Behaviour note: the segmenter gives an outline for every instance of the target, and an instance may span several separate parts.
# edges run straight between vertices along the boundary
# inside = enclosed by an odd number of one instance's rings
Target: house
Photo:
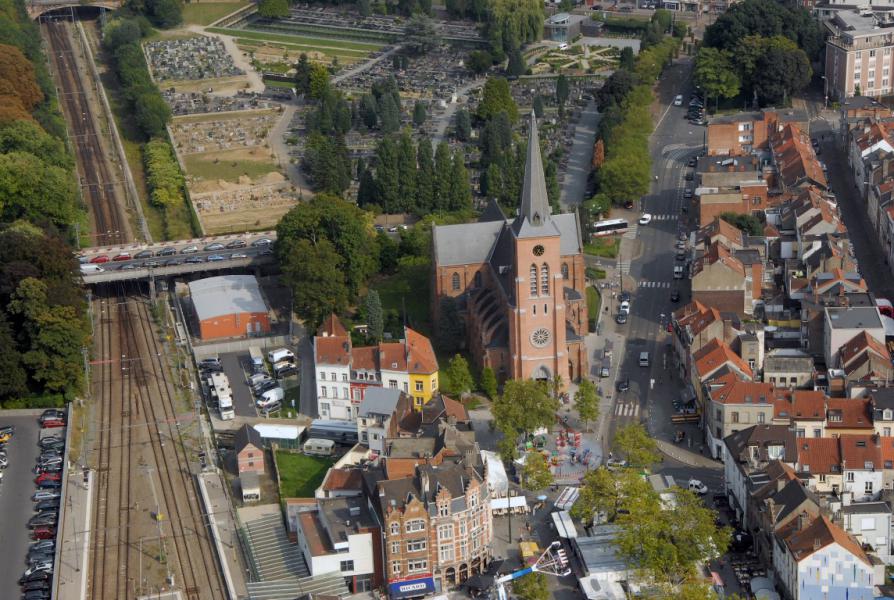
[[[827,396],[820,390],[794,390],[787,391],[777,398],[774,404],[774,423],[783,424],[789,424],[794,431],[797,438],[811,437],[816,438],[824,437],[827,412]]]
[[[787,349],[783,348],[771,350],[764,358],[762,372],[762,380],[778,387],[801,388],[812,386],[815,370],[813,359],[809,354],[797,349]]]
[[[371,451],[381,454],[385,449],[385,439],[397,437],[399,423],[409,413],[413,410],[412,401],[406,393],[394,388],[370,388],[366,393],[357,413],[358,440],[369,447]]]
[[[718,240],[712,243],[701,257],[697,258],[692,265],[691,276],[692,299],[706,305],[715,307],[720,311],[734,313],[741,317],[753,314],[755,303],[761,299],[763,279],[763,264],[758,252],[733,251]]]
[[[825,345],[826,309],[830,307],[875,307],[874,297],[865,292],[847,293],[841,295],[806,295],[800,298],[801,310],[801,348],[819,361],[824,361]],[[842,333],[840,343],[848,341]],[[858,332],[854,331],[851,337]]]
[[[239,474],[248,471],[254,471],[258,473],[265,473],[263,441],[260,435],[251,425],[244,425],[236,431],[234,443],[234,447],[237,458],[237,467]]]
[[[384,578],[382,555],[381,530],[366,498],[358,497],[338,497],[317,500],[315,508],[298,512],[297,542],[312,577],[328,573],[341,573],[353,593],[369,592],[382,586]]]
[[[892,510],[890,504],[884,501],[868,502],[852,502],[849,496],[844,496],[836,519],[845,531],[856,539],[864,549],[873,554],[888,566],[892,563],[892,547],[891,543],[892,525]]]
[[[728,373],[711,381],[705,413],[705,428],[706,438],[714,458],[721,458],[723,440],[732,433],[756,424],[770,423],[773,419],[776,391],[773,385],[766,383],[754,382],[741,379],[734,373]]]
[[[796,441],[794,434],[787,425],[752,425],[754,426],[732,433],[724,439],[722,460],[724,468],[725,491],[737,518],[745,522],[751,484],[749,479],[751,475],[765,470],[770,462],[777,461],[793,464],[797,460]]]
[[[768,136],[768,140],[773,164],[775,168],[775,175],[773,179],[773,187],[781,192],[795,194],[809,186],[814,186],[825,190],[828,186],[828,182],[815,153],[808,135],[797,125],[793,123],[788,123]]]
[[[831,398],[827,399],[826,435],[839,436],[843,434],[866,435],[874,433],[874,427],[872,419],[871,405],[869,399],[865,398]]]
[[[693,364],[691,384],[696,394],[696,398],[700,411],[704,412],[706,405],[706,394],[705,383],[728,373],[733,374],[736,378],[750,381],[753,380],[753,372],[747,363],[732,350],[728,344],[720,341],[713,339],[692,355],[691,362]]]
[[[838,598],[852,600],[873,600],[875,596],[873,587],[882,582],[876,569],[858,542],[826,516],[822,515],[814,519],[797,519],[787,527],[774,534],[776,546],[773,555],[773,565],[781,585],[789,598],[810,599]]]
[[[584,342],[587,327],[586,280],[581,229],[577,213],[553,214],[547,196],[536,118],[530,119],[525,170],[518,215],[511,219],[505,218],[496,204],[476,223],[432,227],[433,255],[432,316],[437,322],[443,302],[456,302],[466,326],[468,347],[479,368],[491,367],[499,380],[531,378],[550,381],[559,374],[564,380],[575,381],[588,372],[588,354]]]
[[[838,365],[840,349],[848,342],[864,332],[876,340],[885,340],[885,331],[878,308],[874,306],[856,307],[851,306],[839,307],[826,307],[824,311],[824,356],[826,365]]]
[[[891,94],[892,90],[891,79],[885,70],[890,68],[891,52],[894,43],[888,35],[888,29],[879,26],[878,20],[875,15],[858,13],[854,11],[837,11],[830,20],[824,23],[826,29],[825,80],[826,97],[831,100],[850,101],[853,96],[865,96],[872,98]]]
[[[885,344],[870,335],[867,331],[862,331],[844,345],[839,351],[839,361],[838,368],[843,370],[852,394],[856,388],[864,388],[878,386],[887,386],[894,376],[890,354]]]
[[[673,343],[676,364],[681,378],[688,380],[692,378],[692,356],[704,346],[713,340],[721,340],[728,343],[732,342],[738,332],[738,321],[734,315],[722,315],[718,309],[712,306],[708,306],[698,301],[693,302],[675,312],[672,317]]]
[[[894,153],[894,130],[889,130],[889,125],[882,120],[869,119],[860,124],[856,124],[849,129],[847,138],[848,162],[853,171],[856,184],[860,186],[864,201],[868,194],[870,183],[869,171],[873,162],[865,160],[877,152],[886,153]]]
[[[470,576],[483,573],[491,561],[493,530],[489,496],[487,485],[476,470],[459,463],[450,463],[439,466],[419,465],[411,477],[378,481],[373,499],[384,529],[383,536],[386,580],[391,596],[404,597],[409,589],[419,595],[445,591],[466,581]]]
[[[700,227],[707,225],[725,213],[732,213],[742,215],[749,215],[762,214],[770,205],[767,182],[761,179],[743,180],[732,186],[718,187],[700,186],[695,190],[694,194],[697,199],[697,221]]]
[[[894,430],[894,388],[882,388],[872,390],[868,392],[870,407],[875,434],[885,437],[891,437]]]
[[[404,337],[398,342],[382,342],[373,346],[354,347],[346,330],[335,315],[330,315],[321,326],[314,338],[314,347],[317,401],[320,416],[324,419],[353,421],[368,390],[385,387],[402,391],[411,397],[414,408],[418,410],[438,391],[438,362],[429,339],[409,327],[404,326]]]
[[[877,499],[883,487],[883,466],[880,441],[878,436],[872,435],[842,435],[838,438],[841,449],[843,481],[842,491],[849,495],[856,501],[869,501]]]
[[[434,432],[429,432],[425,435],[409,437],[390,438],[385,441],[385,471],[389,479],[413,476],[417,465],[424,464],[438,466],[450,462],[476,467],[480,464],[480,448],[475,440],[474,431],[459,429],[447,419],[438,423]]]
[[[818,493],[827,494],[838,494],[843,488],[843,484],[841,450],[838,438],[822,437],[820,438],[797,438],[797,455],[794,467],[808,483],[809,487]]]

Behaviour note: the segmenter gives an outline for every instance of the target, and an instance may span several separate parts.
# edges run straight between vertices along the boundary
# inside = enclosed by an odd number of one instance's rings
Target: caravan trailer
[[[303,450],[304,454],[318,456],[330,456],[334,453],[335,441],[328,439],[323,439],[311,438],[306,441],[303,446]]]
[[[211,397],[217,400],[221,420],[232,420],[235,416],[234,406],[232,396],[232,391],[227,376],[222,373],[215,372],[207,379]]]

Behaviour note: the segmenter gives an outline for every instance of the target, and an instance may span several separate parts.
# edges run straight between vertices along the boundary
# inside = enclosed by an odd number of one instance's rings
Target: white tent
[[[482,462],[486,465],[488,486],[492,497],[497,496],[506,496],[508,493],[508,478],[503,464],[499,457],[496,453],[490,451],[482,450],[481,452]]]

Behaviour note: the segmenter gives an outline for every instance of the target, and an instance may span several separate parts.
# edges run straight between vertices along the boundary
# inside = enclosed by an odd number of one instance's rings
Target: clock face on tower
[[[544,247],[541,245],[536,245],[533,249],[533,254],[538,257],[543,255],[545,251]]]
[[[536,347],[541,348],[545,346],[549,343],[551,335],[549,329],[545,328],[539,328],[533,332],[530,337],[531,344]]]

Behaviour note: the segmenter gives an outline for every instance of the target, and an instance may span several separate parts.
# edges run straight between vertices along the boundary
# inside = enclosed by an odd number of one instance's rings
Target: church
[[[529,130],[524,181],[518,216],[509,220],[494,202],[476,223],[436,226],[433,230],[433,313],[436,323],[443,299],[454,298],[465,325],[468,346],[479,367],[491,367],[499,380],[528,378],[551,380],[559,374],[565,382],[578,380],[588,372],[584,339],[588,322],[585,289],[585,268],[581,228],[576,213],[552,214],[547,194],[536,120],[532,113]]]

